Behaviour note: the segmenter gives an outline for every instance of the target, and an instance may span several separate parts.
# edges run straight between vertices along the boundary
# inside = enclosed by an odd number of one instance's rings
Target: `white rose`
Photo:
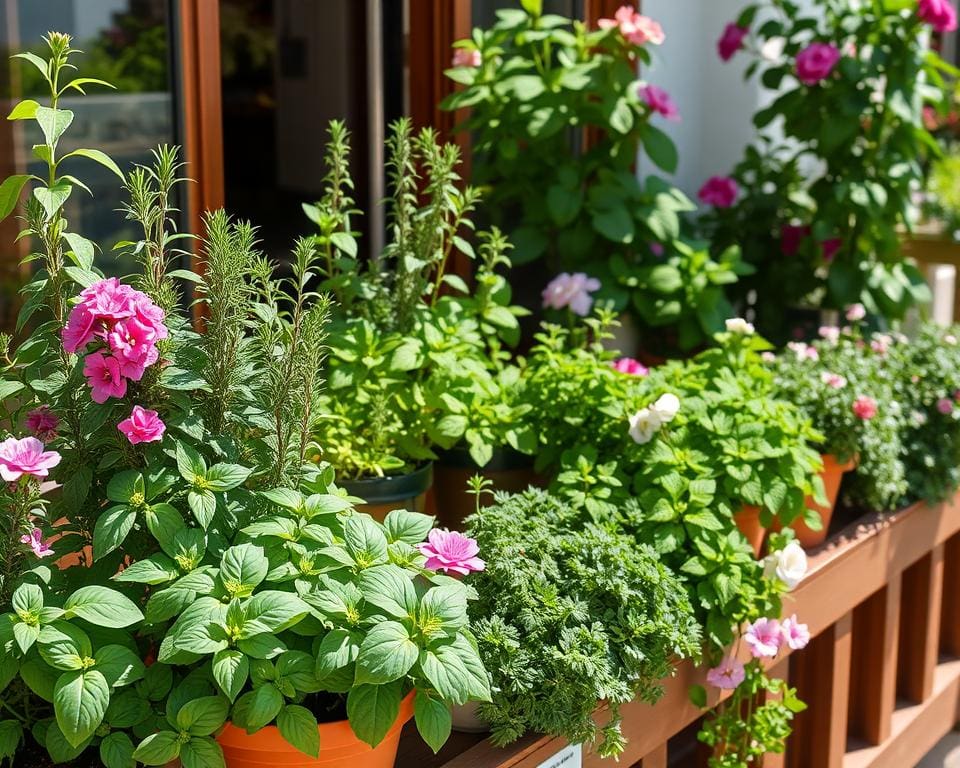
[[[791,590],[797,586],[806,574],[808,566],[807,556],[799,543],[792,540],[786,547],[776,553],[777,561],[775,572],[777,577]]]
[[[764,59],[771,62],[776,62],[780,60],[783,54],[786,42],[785,37],[772,37],[765,42],[761,47],[761,54]]]
[[[752,335],[755,330],[753,325],[742,318],[737,317],[728,319],[725,322],[726,329],[728,332],[745,335]]]
[[[639,444],[645,444],[650,441],[663,424],[659,414],[649,408],[643,408],[630,417],[629,421],[630,425],[629,430],[629,434],[634,441]]]
[[[680,408],[680,402],[677,396],[671,393],[667,393],[658,398],[651,409],[658,417],[661,423],[667,423],[673,420]]]

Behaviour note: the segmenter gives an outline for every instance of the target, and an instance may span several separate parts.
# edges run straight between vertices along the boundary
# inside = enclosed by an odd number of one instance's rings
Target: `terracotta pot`
[[[830,524],[838,496],[843,474],[853,469],[856,464],[852,459],[844,463],[840,463],[834,455],[822,455],[823,467],[821,474],[828,505],[820,505],[814,502],[813,497],[807,497],[806,505],[820,514],[822,525],[821,530],[815,531],[805,524],[801,518],[792,522],[789,527],[793,529],[800,544],[806,548],[813,547],[823,543],[827,537]]]
[[[760,507],[753,505],[744,505],[739,513],[734,515],[734,521],[742,533],[754,549],[755,556],[759,557],[763,544],[766,531],[760,522]]]
[[[296,749],[281,736],[278,727],[269,726],[251,735],[245,731],[228,723],[217,739],[224,753],[227,768],[318,768],[392,768],[395,760],[402,728],[413,715],[414,692],[412,690],[401,703],[398,717],[383,740],[374,748],[359,740],[346,720],[319,724],[321,750],[318,758],[313,758]]]
[[[490,731],[490,726],[478,716],[478,702],[468,702],[467,704],[461,705],[454,705],[451,710],[452,720],[452,730],[464,733],[486,733]]]
[[[433,481],[433,463],[427,463],[423,467],[403,475],[355,480],[345,480],[337,483],[351,495],[364,499],[366,503],[357,505],[357,510],[369,514],[379,521],[383,521],[387,513],[396,509],[406,509],[411,511],[424,512],[427,506],[426,497]]]
[[[527,456],[509,448],[495,450],[491,459],[484,467],[480,467],[474,462],[466,448],[458,447],[441,453],[434,466],[433,494],[436,514],[441,525],[452,530],[462,530],[464,518],[476,511],[476,497],[467,491],[470,478],[479,473],[493,483],[492,490],[512,492],[521,492],[531,485],[544,486],[543,480],[533,469],[533,457]],[[481,505],[486,506],[493,502],[491,494],[483,494],[480,498]]]

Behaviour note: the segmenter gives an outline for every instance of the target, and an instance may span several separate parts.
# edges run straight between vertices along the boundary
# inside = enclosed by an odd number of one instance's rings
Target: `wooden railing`
[[[786,600],[785,612],[807,623],[814,638],[806,649],[778,658],[774,674],[787,675],[809,708],[798,716],[785,755],[767,755],[763,768],[911,768],[959,720],[960,704],[960,501],[960,495],[937,505],[917,504],[893,515],[870,515],[851,524],[810,555],[810,573]],[[629,741],[618,765],[639,768],[694,767],[706,764],[705,753],[682,749],[676,738],[703,715],[687,698],[690,685],[704,682],[704,671],[684,662],[665,684],[664,696],[655,707],[637,702],[622,708],[624,734]],[[495,748],[482,736],[455,733],[439,755],[430,755],[410,730],[401,744],[397,768],[539,768],[569,746],[563,739],[530,735],[506,748]],[[611,768],[617,763],[602,759],[586,747],[573,750],[584,768]],[[601,706],[595,716],[602,722],[606,714]],[[568,760],[563,768],[578,768]]]

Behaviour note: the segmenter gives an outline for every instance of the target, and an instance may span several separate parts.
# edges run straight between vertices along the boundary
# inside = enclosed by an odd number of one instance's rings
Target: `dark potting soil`
[[[75,760],[68,763],[54,763],[44,749],[28,736],[25,745],[17,754],[13,762],[13,768],[103,768],[95,749],[89,751]]]

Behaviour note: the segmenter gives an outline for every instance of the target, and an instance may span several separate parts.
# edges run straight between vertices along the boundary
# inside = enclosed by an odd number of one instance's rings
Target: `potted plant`
[[[626,5],[595,29],[555,14],[544,14],[540,0],[524,1],[521,8],[500,9],[495,25],[455,44],[454,66],[445,73],[461,87],[443,102],[444,109],[470,109],[462,128],[473,136],[472,181],[484,190],[483,211],[511,237],[518,266],[542,259],[551,274],[586,272],[601,282],[599,296],[637,321],[643,348],[660,355],[691,351],[709,339],[731,313],[724,288],[750,270],[734,247],[711,256],[707,243],[693,236],[683,217],[696,207],[683,193],[655,174],[639,179],[633,166],[641,149],[662,172],[674,173],[678,161],[676,147],[656,122],[679,117],[669,94],[636,73],[651,64],[651,48],[664,42],[661,25]],[[636,355],[638,349],[622,349],[626,355]]]
[[[360,758],[390,765],[401,724],[412,715],[428,743],[437,750],[449,732],[449,705],[488,697],[488,680],[466,622],[470,587],[452,576],[484,567],[471,541],[431,529],[433,518],[398,509],[382,523],[354,510],[328,466],[313,461],[330,301],[307,288],[322,255],[310,238],[297,243],[289,277],[280,279],[255,251],[253,229],[218,212],[208,215],[200,258],[202,274],[169,269],[177,239],[170,204],[180,168],[175,149],[160,148],[154,166],[133,168],[126,177],[127,216],[144,231],[142,240],[118,246],[136,256],[142,269],[133,284],[98,274],[93,243],[70,230],[62,204],[83,188],[72,167],[90,159],[124,176],[108,156],[92,148],[61,156],[56,148],[73,115],[57,105],[61,95],[92,83],[70,77],[71,38],[52,32],[49,59],[26,55],[52,90],[50,106],[21,101],[10,117],[36,121],[46,141],[38,151],[49,167],[47,179],[13,177],[0,185],[0,213],[7,216],[27,183],[26,230],[38,244],[36,276],[28,286],[20,321],[32,325],[30,336],[14,347],[4,337],[3,406],[10,430],[0,445],[2,536],[0,540],[0,687],[4,703],[0,757],[15,760],[24,741],[36,742],[58,764],[94,751],[108,768],[179,762],[186,768],[247,765],[258,750],[289,765],[352,764]],[[206,314],[202,333],[192,330],[179,301],[177,278],[193,282]],[[78,566],[61,570],[47,565],[69,554]],[[56,500],[45,494],[49,479],[61,484]]]
[[[769,209],[778,215],[755,219],[749,231],[760,229],[764,240],[779,240],[779,247],[744,247],[758,273],[752,284],[742,289],[783,296],[784,303],[836,309],[861,301],[871,313],[900,318],[910,306],[929,300],[929,291],[918,269],[903,258],[898,227],[909,227],[913,191],[923,185],[923,168],[918,159],[939,151],[923,120],[924,103],[945,111],[948,101],[943,79],[955,71],[926,45],[931,25],[941,29],[946,22],[912,3],[852,3],[818,0],[808,12],[792,0],[750,3],[727,29],[719,51],[725,60],[742,50],[752,57],[746,76],[757,74],[763,86],[777,93],[772,103],[755,114],[754,124],[761,132],[776,121],[785,140],[772,147],[769,174],[757,169],[756,152],[749,149],[747,159],[728,182],[753,190],[757,182],[788,181],[770,194],[782,202]],[[742,238],[741,226],[758,204],[753,195],[745,195],[723,207],[714,205],[707,225],[717,251]],[[766,333],[769,316],[782,311],[782,304],[761,305],[761,329]],[[799,165],[818,169],[811,174],[798,174]],[[802,275],[798,281],[784,280],[786,272]]]
[[[480,257],[467,237],[473,225],[470,218],[479,195],[475,188],[458,188],[459,149],[453,144],[440,144],[431,129],[414,134],[409,120],[395,122],[388,142],[391,195],[387,202],[390,238],[385,250],[363,263],[359,258],[349,171],[349,135],[341,122],[331,122],[327,147],[328,172],[323,198],[304,209],[320,230],[313,240],[323,256],[317,266],[321,290],[329,291],[336,301],[327,367],[329,391],[321,404],[327,415],[318,422],[314,435],[349,493],[366,500],[369,510],[381,516],[388,510],[406,504],[422,510],[438,449],[448,449],[465,438],[481,458],[487,454],[484,431],[470,428],[468,413],[479,413],[478,403],[499,397],[510,376],[504,348],[518,340],[520,308],[510,306],[510,289],[495,270],[508,263],[507,242],[496,229],[478,235]],[[473,292],[451,269],[455,255],[478,260],[477,288]]]

